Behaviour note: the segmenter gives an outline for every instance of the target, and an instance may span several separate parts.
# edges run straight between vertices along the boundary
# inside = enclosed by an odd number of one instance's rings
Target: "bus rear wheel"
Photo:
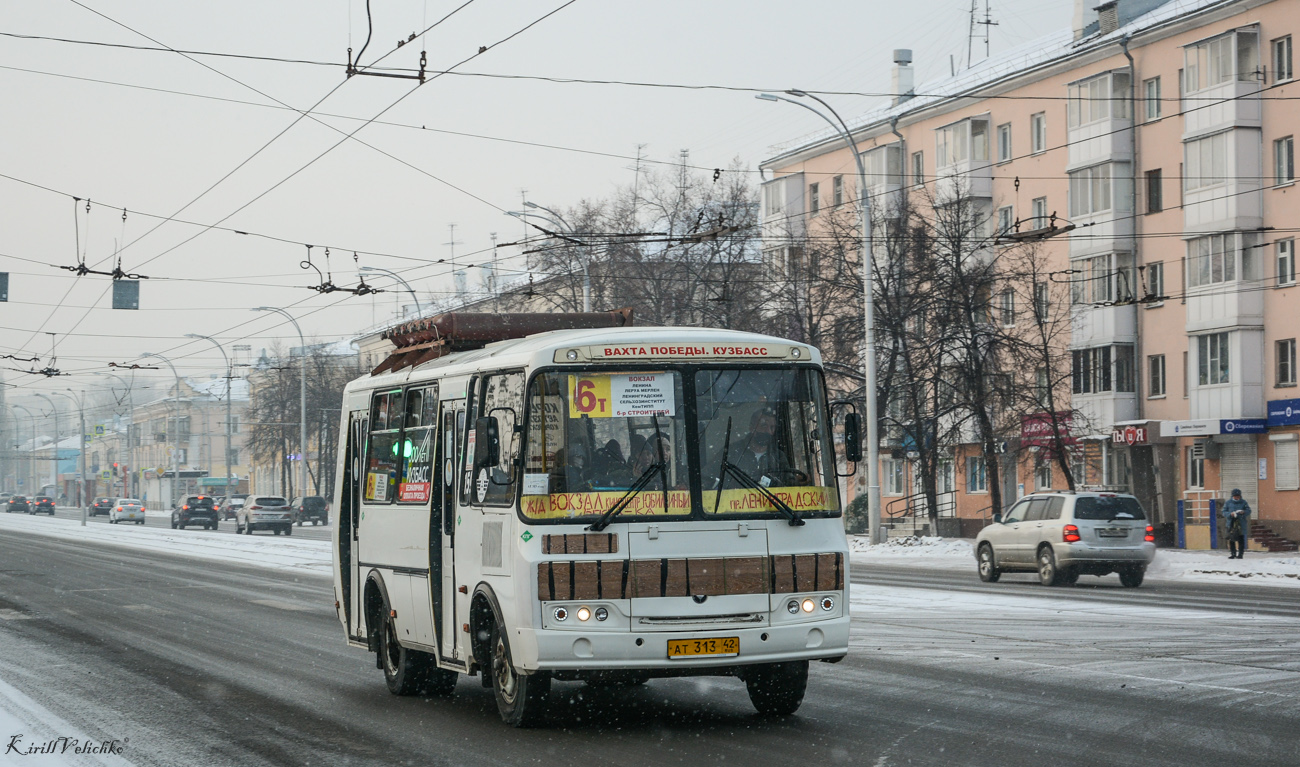
[[[757,665],[745,669],[744,678],[751,702],[760,714],[775,716],[787,716],[797,712],[805,695],[808,676],[808,660]]]
[[[490,632],[491,680],[500,716],[505,723],[522,728],[538,726],[544,722],[551,684],[550,675],[542,671],[527,675],[517,673],[511,662],[508,646],[499,626],[494,623]]]
[[[424,653],[408,649],[401,645],[396,636],[396,627],[391,619],[385,619],[380,635],[378,652],[387,687],[393,695],[406,696],[418,694],[424,686],[433,664],[432,658]]]

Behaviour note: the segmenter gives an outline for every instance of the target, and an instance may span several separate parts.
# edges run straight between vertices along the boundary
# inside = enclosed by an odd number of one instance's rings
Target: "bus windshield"
[[[685,448],[686,418],[680,373],[663,371],[542,374],[533,379],[529,392],[528,449],[525,468],[522,508],[526,517],[540,519],[598,516],[618,502],[643,475],[648,477],[621,516],[690,515],[690,501]]]
[[[703,370],[696,372],[694,382],[704,509],[706,514],[771,513],[775,505],[755,486],[762,487],[796,513],[834,511],[838,509],[832,451],[820,377],[814,369],[769,369]]]
[[[525,518],[539,520],[595,519],[616,505],[635,487],[618,519],[691,516],[693,491],[699,492],[704,514],[774,517],[784,513],[836,513],[839,507],[821,375],[811,368],[768,369],[697,368],[688,375],[672,369],[598,372],[546,372],[535,376],[528,390],[527,444],[521,509]],[[692,424],[700,443],[688,443],[687,423]],[[692,487],[692,464],[702,486]],[[769,493],[785,505],[783,512],[767,497]],[[731,469],[722,471],[724,457]]]

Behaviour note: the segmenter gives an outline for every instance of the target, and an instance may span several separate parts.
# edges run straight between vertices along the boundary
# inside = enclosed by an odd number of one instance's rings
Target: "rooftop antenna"
[[[458,298],[462,298],[467,290],[467,275],[462,271],[458,271],[456,267],[455,254],[455,246],[462,243],[455,240],[455,234],[456,222],[449,224],[449,242],[445,243],[450,248],[450,261],[455,289]]]
[[[999,23],[992,20],[989,0],[985,0],[984,19],[974,23],[984,26],[985,58],[989,58],[991,54],[990,43],[990,32],[991,26],[995,26]]]

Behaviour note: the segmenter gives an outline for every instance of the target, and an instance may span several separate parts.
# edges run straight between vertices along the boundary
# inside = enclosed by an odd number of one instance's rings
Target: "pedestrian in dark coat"
[[[1226,535],[1230,550],[1230,559],[1239,559],[1243,558],[1245,548],[1248,522],[1251,512],[1248,502],[1243,498],[1240,489],[1233,489],[1231,497],[1224,505],[1222,513],[1226,526]]]

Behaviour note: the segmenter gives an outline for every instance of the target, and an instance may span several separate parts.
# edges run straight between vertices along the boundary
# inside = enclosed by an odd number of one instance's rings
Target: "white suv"
[[[1034,494],[1021,499],[1001,518],[981,531],[975,540],[974,549],[981,581],[996,582],[1003,572],[1037,572],[1041,583],[1050,586],[1075,583],[1081,574],[1103,576],[1117,571],[1124,587],[1138,587],[1142,582],[1146,568],[1155,557],[1154,531],[1137,499],[1127,494],[1084,492],[1050,492]]]
[[[276,535],[292,535],[292,518],[290,505],[285,498],[277,496],[249,496],[245,499],[245,503],[236,510],[236,533],[250,534],[257,528],[273,529]]]

